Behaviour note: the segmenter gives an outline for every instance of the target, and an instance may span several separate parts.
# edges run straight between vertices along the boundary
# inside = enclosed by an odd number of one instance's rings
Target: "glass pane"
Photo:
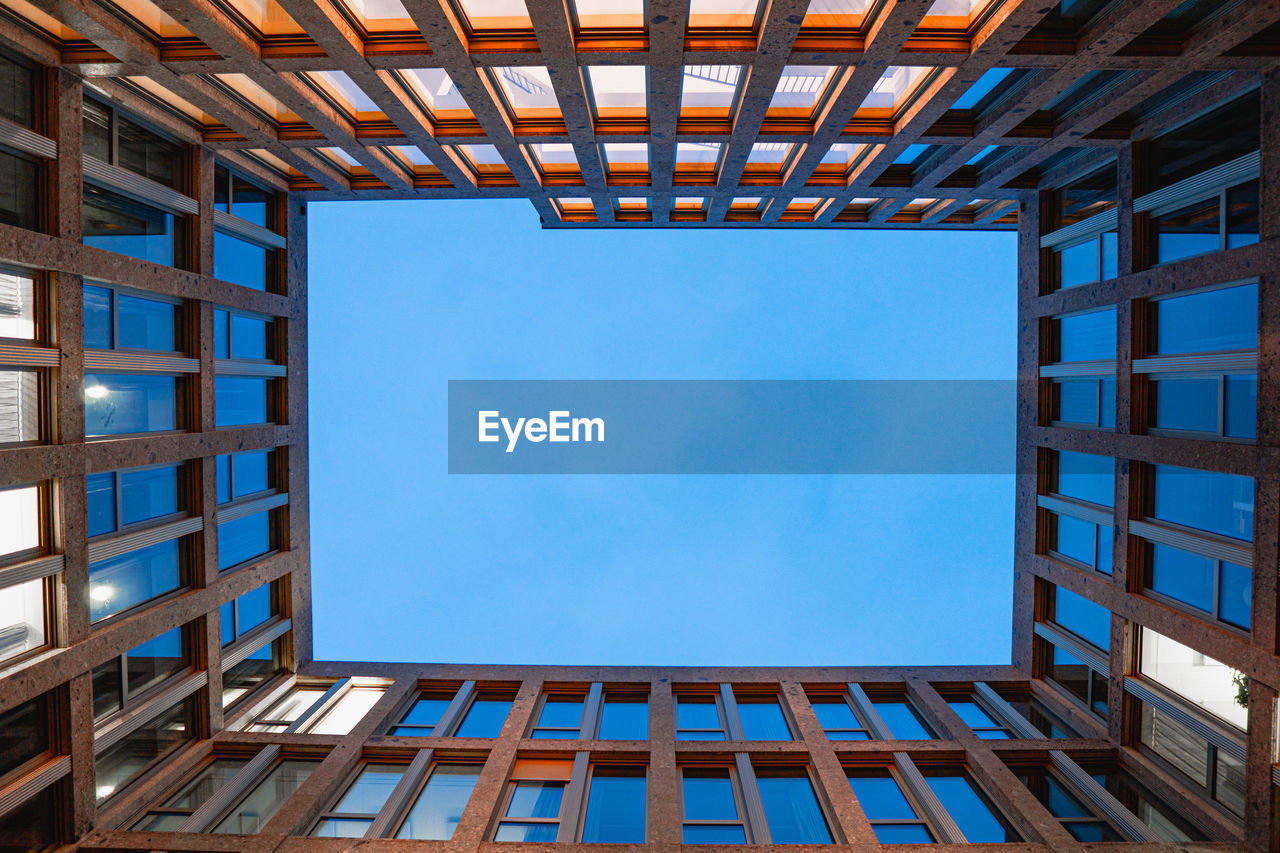
[[[1118,234],[1115,230],[1100,234],[1101,266],[1101,279],[1106,280],[1118,277]]]
[[[878,701],[873,703],[877,711],[889,729],[893,739],[904,740],[918,740],[931,739],[932,735],[919,718],[912,708],[904,701],[892,701],[882,702]]]
[[[116,557],[91,564],[89,568],[90,584],[89,592],[91,621],[97,622],[154,598],[177,589],[182,585],[178,540],[170,540]]]
[[[1223,561],[1220,566],[1219,618],[1248,631],[1251,624],[1251,603],[1252,573],[1250,568]]]
[[[878,841],[882,844],[910,844],[933,843],[934,839],[925,826],[918,824],[880,824],[872,826]]]
[[[970,728],[987,728],[1000,726],[983,708],[973,701],[952,701],[948,703],[952,709]]]
[[[220,834],[254,834],[261,830],[278,810],[312,773],[318,762],[286,759],[279,763],[263,781],[225,818],[213,828],[212,832]]]
[[[1163,263],[1220,250],[1219,221],[1219,199],[1216,195],[1212,199],[1194,203],[1166,214],[1151,217],[1151,221],[1157,244],[1157,263]]]
[[[1110,526],[1098,525],[1098,543],[1097,547],[1098,557],[1096,569],[1111,576],[1113,569],[1114,529]]]
[[[178,512],[178,466],[161,467],[120,472],[119,476],[121,489],[121,525],[125,526]]]
[[[1157,312],[1157,353],[1170,354],[1256,348],[1258,324],[1258,293],[1256,283],[1159,300],[1155,304]]]
[[[172,430],[176,428],[176,377],[133,374],[126,375],[86,374],[84,381],[85,413],[85,429],[88,436],[110,435]]]
[[[0,661],[20,655],[44,645],[46,636],[45,607],[45,579],[36,579],[0,589]]]
[[[188,662],[181,628],[175,628],[129,651],[126,658],[127,682],[131,699],[137,697],[143,691],[170,676],[187,668]]]
[[[258,290],[266,290],[267,280],[268,249],[258,245],[220,231],[214,231],[214,277],[218,279]]]
[[[1152,382],[1155,399],[1155,423],[1156,428],[1205,432],[1214,434],[1218,433],[1218,410],[1219,380],[1215,377],[1179,378],[1162,378]]]
[[[115,483],[115,473],[90,474],[86,479],[87,493],[87,533],[91,537],[111,532],[116,529]],[[4,498],[4,493],[0,493],[0,503]],[[0,546],[0,552],[6,550]]]
[[[238,498],[269,489],[268,462],[268,451],[259,451],[231,455],[230,460],[232,483],[232,498]]]
[[[231,358],[262,359],[267,358],[267,336],[268,324],[266,320],[236,314],[230,316],[231,346]]]
[[[1066,451],[1058,451],[1058,473],[1057,494],[1109,507],[1114,505],[1114,460],[1110,457]]]
[[[268,583],[241,595],[236,600],[237,636],[242,636],[270,619],[272,614],[270,587]]]
[[[403,839],[450,840],[479,776],[479,767],[468,765],[435,765],[428,781],[395,837]]]
[[[246,727],[245,731],[262,732],[268,731],[283,732],[287,724],[295,721],[324,695],[325,690],[320,688],[294,688],[285,696],[256,718],[265,722],[256,722]]]
[[[362,838],[367,832],[373,821],[369,819],[329,818],[321,821],[311,835],[317,837],[344,838]]]
[[[1259,215],[1260,183],[1256,180],[1246,184],[1229,189],[1227,193],[1227,248],[1229,249],[1256,243],[1259,238]]]
[[[645,802],[646,780],[643,776],[607,776],[598,773],[593,774],[588,795],[581,839],[585,843],[622,843],[643,844],[645,840]]]
[[[1150,586],[1152,590],[1207,612],[1213,612],[1214,563],[1211,559],[1162,545],[1152,543],[1150,547],[1152,555]]]
[[[40,229],[38,201],[38,168],[34,159],[16,156],[6,151],[0,151],[0,223],[33,230]]]
[[[516,783],[505,816],[519,818],[558,818],[565,784],[557,781],[522,780]]]
[[[1224,432],[1227,437],[1252,439],[1256,437],[1257,391],[1257,374],[1238,374],[1225,376],[1225,393]]]
[[[868,820],[913,819],[917,818],[915,811],[905,797],[895,779],[889,776],[850,776],[849,780],[857,800]]]
[[[495,834],[495,840],[501,842],[525,842],[550,843],[555,841],[558,833],[558,824],[552,823],[537,823],[533,824],[511,823],[502,823]]]
[[[830,844],[832,839],[808,776],[782,777],[766,777],[758,778],[759,793],[763,804],[772,844]]]
[[[820,724],[825,730],[838,729],[856,729],[862,727],[848,704],[842,700],[836,701],[812,701],[811,705]]]
[[[1061,586],[1054,588],[1054,621],[1102,650],[1110,649],[1111,614],[1109,610]]]
[[[38,374],[33,370],[0,369],[0,444],[39,440],[40,435],[40,410]]]
[[[48,700],[42,695],[37,698],[0,713],[0,775],[6,774],[50,749],[49,731]]]
[[[200,775],[175,796],[165,802],[165,807],[187,809],[194,811],[201,806],[237,774],[248,761],[236,758],[217,758]]]
[[[545,701],[537,723],[538,727],[550,727],[560,729],[572,728],[576,730],[580,725],[582,713],[583,700],[579,698],[561,698],[551,697]]]
[[[1062,317],[1059,321],[1059,339],[1060,345],[1059,360],[1064,362],[1115,359],[1117,352],[1117,330],[1116,309],[1109,309]]]
[[[739,702],[738,709],[746,740],[792,740],[792,735],[787,722],[779,705],[775,700],[768,702]]]
[[[1089,686],[1091,671],[1086,665],[1064,650],[1057,647],[1051,647],[1051,657],[1049,671],[1049,676],[1083,702],[1089,703]]]
[[[961,830],[969,843],[1019,841],[1018,837],[994,816],[984,800],[964,776],[933,776],[927,778],[927,782]]]
[[[117,113],[117,165],[171,188],[181,190],[181,163],[183,150],[181,146],[164,138]]]
[[[0,489],[0,556],[15,554],[40,548],[41,532],[39,490],[35,485],[14,488]]]
[[[228,311],[217,308],[214,313],[214,347],[215,351],[214,357],[223,359],[230,358],[230,315]]]
[[[306,731],[311,734],[340,735],[348,734],[382,696],[384,691],[377,688],[352,688],[340,699],[337,705],[313,725],[307,727]]]
[[[235,602],[231,601],[221,605],[219,609],[220,641],[222,645],[226,646],[235,640]]]
[[[276,673],[281,669],[280,641],[277,640],[252,652],[245,660],[224,671],[222,699],[223,705],[228,708],[269,680]]]
[[[131,199],[86,184],[83,188],[82,221],[83,244],[166,266],[174,266],[176,231],[174,216],[168,212],[142,204]]]
[[[1055,380],[1057,395],[1057,410],[1054,414],[1054,419],[1066,423],[1099,426],[1098,379],[1085,379],[1083,380]]]
[[[1157,465],[1155,469],[1154,502],[1154,516],[1159,519],[1247,541],[1253,538],[1253,478],[1216,472],[1162,465]]]
[[[606,699],[602,707],[598,738],[602,740],[647,740],[647,702],[641,701],[634,702],[614,701]]]
[[[682,782],[684,821],[716,820],[734,821],[739,818],[732,781],[726,770],[720,775],[701,774],[695,775],[684,774]]]
[[[215,377],[215,426],[220,427],[268,423],[268,379],[256,377],[228,376]]]
[[[699,701],[687,699],[680,699],[677,703],[677,729],[722,729],[717,704],[713,701]]]
[[[498,736],[513,703],[509,700],[477,699],[472,704],[465,717],[454,734],[457,737],[477,737],[490,738]]]
[[[443,698],[420,698],[409,711],[401,722],[407,724],[412,724],[422,726],[435,726],[438,722],[445,709],[449,706],[451,700]]]
[[[188,723],[190,698],[150,721],[98,755],[95,761],[96,799],[100,803],[140,775],[157,760],[176,749],[192,737]]]
[[[1163,685],[1192,704],[1201,707],[1243,731],[1247,729],[1247,689],[1243,674],[1220,662],[1147,628],[1141,630],[1141,653],[1139,670],[1142,675]]]
[[[225,454],[215,457],[217,489],[217,504],[231,502],[231,464],[230,455]]]
[[[84,320],[83,325],[84,347],[89,348],[108,349],[113,347],[111,293],[109,289],[87,285],[83,286],[83,308]]]
[[[1060,270],[1059,286],[1065,288],[1096,281],[1099,277],[1099,246],[1096,238],[1062,250],[1059,254]]]
[[[1237,815],[1243,817],[1245,811],[1246,777],[1244,764],[1220,750],[1217,755],[1217,769],[1215,799]]]
[[[117,294],[119,340],[117,347],[156,350],[170,352],[175,351],[175,340],[174,331],[177,306],[171,303],[136,297],[124,294]]]
[[[338,813],[376,815],[402,777],[406,768],[399,765],[371,764],[366,766],[355,782],[331,811]]]
[[[1116,382],[1114,378],[1105,377],[1100,380],[1100,392],[1101,402],[1099,426],[1103,428],[1115,429]]]
[[[13,61],[6,57],[0,57],[0,115],[15,123],[30,128],[34,126],[34,115],[35,93],[33,72],[28,68]]]
[[[267,228],[267,208],[270,197],[269,192],[243,179],[237,174],[232,174],[233,211],[234,215]]]
[[[1208,768],[1208,745],[1205,740],[1187,730],[1170,718],[1148,704],[1142,703],[1141,742],[1150,748],[1199,785],[1204,785]]]
[[[90,98],[84,98],[82,108],[82,149],[83,153],[109,163],[111,159],[111,111]]]
[[[217,525],[218,561],[219,571],[223,571],[271,551],[270,511],[264,511]]]
[[[1070,516],[1055,514],[1056,522],[1056,540],[1052,549],[1064,556],[1078,561],[1089,567],[1093,567],[1096,538],[1096,525]]]
[[[746,844],[745,829],[740,825],[684,825],[683,830],[683,844]]]

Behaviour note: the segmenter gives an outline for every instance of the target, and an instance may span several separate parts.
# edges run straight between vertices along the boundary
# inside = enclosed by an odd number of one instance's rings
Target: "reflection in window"
[[[733,775],[727,768],[684,768],[682,774],[683,843],[688,844],[747,844],[747,833]]]
[[[855,714],[849,702],[843,698],[812,698],[811,704],[817,718],[829,740],[867,740],[871,738],[870,732],[860,721]]]
[[[172,539],[89,565],[89,597],[91,622],[98,622],[176,590],[185,584],[181,563],[181,548],[178,540]]]
[[[1048,676],[1097,715],[1105,720],[1108,712],[1107,683],[1106,673],[1100,673],[1062,648],[1047,644],[1049,652]]]
[[[435,764],[428,780],[394,837],[401,839],[436,840],[447,841],[451,839],[479,776],[480,767],[474,765],[456,764]]]
[[[993,715],[987,711],[985,707],[976,700],[949,700],[948,705],[979,738],[995,740],[1013,738],[1014,734],[1005,726],[997,721]]]
[[[49,696],[42,694],[31,700],[0,713],[0,778],[5,777],[27,763],[47,753],[51,749]]]
[[[90,537],[106,534],[137,524],[177,513],[179,509],[179,465],[92,474],[87,477],[87,529]]]
[[[1061,586],[1053,586],[1052,607],[1053,621],[1104,651],[1110,649],[1111,611]]]
[[[270,467],[270,451],[263,450],[216,456],[215,462],[217,485],[217,501],[220,505],[248,496],[267,491],[271,488]]]
[[[1241,286],[1217,289],[1153,301],[1156,319],[1156,353],[1161,355],[1248,349],[1257,349],[1258,288],[1256,283]]]
[[[84,324],[84,345],[91,348],[108,349],[139,349],[169,352],[176,351],[175,325],[178,306],[168,301],[137,296],[106,287],[86,284],[83,288]]]
[[[398,725],[391,730],[390,734],[396,736],[432,736],[443,713],[451,703],[453,696],[449,695],[422,695],[410,708]]]
[[[39,374],[36,370],[0,368],[0,444],[36,441],[40,439],[40,423]]]
[[[886,773],[882,775],[850,775],[849,780],[858,803],[871,825],[880,844],[927,844],[935,841],[926,821],[922,819],[914,806],[909,802],[895,778]]]
[[[808,775],[803,770],[785,771],[770,769],[757,769],[758,785],[772,844],[831,844],[832,838]]]
[[[189,783],[158,807],[152,809],[140,820],[129,828],[135,831],[176,831],[198,809],[237,774],[248,761],[242,758],[219,757],[215,759]]]
[[[261,377],[233,376],[216,376],[215,381],[215,425],[220,428],[225,427],[266,423],[270,422],[268,394],[271,380]]]
[[[86,374],[84,379],[85,427],[87,437],[175,430],[177,426],[177,377],[145,374]]]
[[[83,190],[82,221],[83,244],[170,267],[175,265],[176,247],[179,237],[174,214],[85,183]]]
[[[877,701],[873,703],[877,712],[889,729],[889,735],[892,739],[903,740],[921,740],[932,739],[934,736],[911,704],[906,699],[894,701]]]
[[[191,722],[194,718],[194,697],[188,697],[172,708],[142,725],[96,756],[95,767],[96,799],[100,803],[136,779],[157,762],[193,737]]]
[[[222,605],[220,609],[221,646],[226,647],[270,619],[274,611],[271,584],[264,584]]]
[[[495,738],[499,735],[513,703],[510,699],[478,698],[472,702],[471,707],[453,735],[459,737]]]
[[[268,283],[268,264],[272,251],[266,247],[249,241],[220,230],[214,230],[214,269],[213,274],[215,278],[257,290],[266,290]]]
[[[293,759],[285,759],[278,763],[264,779],[221,821],[212,829],[212,833],[229,834],[253,834],[259,832],[311,774],[319,762]]]
[[[1245,764],[1216,746],[1175,719],[1147,702],[1141,702],[1140,742],[1180,773],[1205,790],[1217,801],[1239,817],[1243,817],[1245,798]]]
[[[618,843],[643,844],[645,840],[646,792],[644,768],[610,767],[593,767],[587,794],[581,841],[585,843]]]
[[[222,701],[224,708],[230,708],[233,704],[254,691],[283,669],[284,663],[284,655],[282,639],[276,639],[248,655],[245,659],[224,671]]]
[[[966,777],[961,775],[947,776],[926,776],[929,786],[959,827],[968,843],[1011,842],[1021,840],[995,813],[986,800]]]
[[[218,564],[219,571],[225,571],[273,551],[272,535],[271,510],[251,514],[231,521],[220,522],[217,526]]]
[[[404,775],[405,767],[401,765],[369,763],[365,765],[360,774],[334,806],[326,812],[311,833],[311,836],[341,838],[361,838],[367,832],[391,793]]]
[[[558,836],[560,816],[566,782],[557,780],[522,779],[513,782],[503,820],[499,824],[494,837],[494,841],[529,842],[554,842]]]
[[[1105,819],[1089,810],[1075,795],[1052,774],[1041,768],[1036,768],[1034,772],[1028,772],[1020,776],[1021,780],[1040,802],[1071,834],[1077,841],[1086,842],[1119,841],[1126,840]]]
[[[303,728],[306,733],[320,735],[346,735],[357,725],[382,696],[384,692],[382,688],[366,687],[354,687],[347,690],[334,706],[313,723],[309,723]]]
[[[1140,638],[1141,653],[1139,671],[1143,676],[1161,684],[1195,706],[1203,709],[1243,731],[1248,729],[1247,700],[1248,680],[1243,674],[1220,662],[1147,628],[1142,628]]]
[[[597,737],[601,740],[647,740],[648,730],[648,705],[645,699],[631,699],[624,697],[611,697],[606,695],[601,707],[601,716]]]
[[[677,698],[676,717],[676,740],[727,740],[726,730],[720,713],[718,700],[713,696],[686,696]]]
[[[0,338],[5,338],[31,341],[36,338],[35,312],[35,288],[33,274],[22,270],[0,266]],[[0,209],[0,221],[3,221],[3,213]],[[4,194],[0,189],[0,198]]]
[[[531,734],[532,738],[551,739],[577,739],[580,735],[580,726],[583,710],[583,697],[551,695],[545,698],[536,724]]]
[[[743,729],[745,739],[751,741],[778,740],[792,740],[793,735],[777,699],[748,699],[737,700],[737,708]]]
[[[190,665],[191,657],[185,632],[180,626],[158,636],[94,668],[92,675],[93,701],[95,722],[119,710],[129,708],[145,692],[173,675],[186,670]]]

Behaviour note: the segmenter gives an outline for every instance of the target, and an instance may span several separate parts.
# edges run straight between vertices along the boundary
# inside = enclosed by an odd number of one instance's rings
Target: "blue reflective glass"
[[[1105,506],[1114,506],[1114,460],[1110,457],[1066,451],[1058,451],[1058,473],[1057,494]]]
[[[1157,314],[1157,352],[1161,354],[1184,353],[1257,348],[1258,302],[1256,283],[1160,300],[1155,303]]]
[[[1224,561],[1221,565],[1219,600],[1219,618],[1240,628],[1249,629],[1251,622],[1251,600],[1252,576],[1250,568]]]
[[[1256,437],[1257,393],[1257,374],[1234,374],[1225,376],[1225,414],[1224,432],[1227,437],[1252,439]]]
[[[1252,540],[1254,478],[1158,464],[1155,468],[1154,515],[1158,519],[1247,541]]]
[[[1228,223],[1227,232],[1227,248],[1231,249],[1256,243],[1259,237],[1260,182],[1255,180],[1228,190],[1226,202]]]
[[[121,294],[117,294],[117,323],[119,335],[117,346],[123,348],[145,349],[171,352],[175,350],[175,320],[176,306],[171,303]]]
[[[757,779],[772,844],[830,844],[832,839],[810,782],[806,776],[786,777],[776,777],[764,776]]]
[[[385,765],[368,765],[331,811],[352,814],[377,814],[405,772],[405,766]]]
[[[1099,280],[1099,246],[1096,238],[1062,250],[1059,254],[1060,264],[1059,287],[1066,288]]]
[[[882,702],[876,701],[874,705],[877,711],[889,729],[893,739],[904,740],[918,740],[931,739],[932,735],[920,720],[912,708],[904,701],[890,701]]]
[[[894,164],[913,164],[930,146],[927,144],[913,144],[908,146],[893,161]]]
[[[272,614],[270,584],[265,584],[241,595],[236,601],[237,617],[237,636],[242,636],[270,619]]]
[[[1093,817],[1077,799],[1063,788],[1054,778],[1047,776],[1043,778],[1046,785],[1046,792],[1042,800],[1050,812],[1056,817]]]
[[[164,211],[87,184],[83,188],[82,221],[83,244],[170,267],[174,266],[176,233],[174,216]]]
[[[258,290],[265,290],[267,282],[267,267],[268,249],[219,231],[214,232],[214,277],[218,279]]]
[[[847,703],[843,701],[819,702],[814,701],[811,705],[821,726],[826,730],[837,729],[854,729],[863,728]]]
[[[227,602],[219,607],[220,637],[221,645],[226,646],[235,640],[235,629],[234,602]]]
[[[214,357],[222,359],[230,358],[230,315],[228,311],[221,309],[216,309],[214,313]]]
[[[215,425],[219,427],[267,423],[267,400],[268,382],[267,378],[232,376],[220,376],[215,378]]]
[[[740,825],[684,825],[683,830],[683,844],[746,844],[745,829]]]
[[[115,474],[108,472],[89,475],[86,479],[87,495],[87,532],[90,537],[111,532],[117,528],[115,499]]]
[[[967,841],[973,843],[1019,841],[1018,837],[993,815],[991,811],[966,778],[959,776],[927,776],[927,782],[961,830]]]
[[[326,818],[319,823],[311,835],[315,837],[342,838],[362,838],[372,824],[372,820],[366,819],[336,818]]]
[[[231,459],[229,453],[215,457],[216,473],[217,501],[220,505],[232,501],[231,490]]]
[[[516,783],[505,816],[520,818],[558,818],[564,790],[564,782],[529,780],[523,780]]]
[[[1162,378],[1154,382],[1155,396],[1155,427],[1163,429],[1169,429],[1218,433],[1218,406],[1219,386],[1217,377],[1193,377],[1189,378]]]
[[[121,506],[121,525],[127,525],[178,512],[178,466],[163,467],[120,472]]]
[[[1012,69],[994,68],[988,70],[974,83],[952,105],[954,109],[971,109],[998,86],[1012,71]]]
[[[1100,235],[1101,262],[1101,275],[1102,281],[1118,277],[1118,232],[1110,231]]]
[[[270,197],[270,192],[246,181],[237,174],[231,174],[233,201],[233,211],[236,216],[264,227],[267,227],[267,210]]]
[[[1082,380],[1061,380],[1056,382],[1058,393],[1058,409],[1056,419],[1065,423],[1099,426],[1098,380],[1092,379]]]
[[[647,740],[647,702],[634,702],[612,701],[606,699],[602,706],[598,737],[602,740]]]
[[[746,740],[792,740],[792,734],[780,707],[776,701],[768,702],[738,702],[738,711]]]
[[[450,840],[465,808],[479,775],[479,767],[466,765],[436,765],[432,771],[430,778],[397,833],[395,838],[427,840]]]
[[[435,726],[446,708],[451,704],[450,700],[442,698],[424,697],[418,699],[400,723],[422,726]]]
[[[222,571],[261,555],[271,550],[270,524],[269,511],[264,511],[230,521],[219,523],[217,533],[219,570]]]
[[[698,702],[682,699],[677,702],[677,729],[721,729],[721,725],[717,704],[713,701],[709,702]]]
[[[232,498],[238,498],[267,490],[269,486],[268,461],[268,450],[234,454],[230,456],[232,487]]]
[[[1208,558],[1159,544],[1151,544],[1152,562],[1150,588],[1156,592],[1208,612],[1213,611],[1214,562]]]
[[[933,843],[934,839],[926,827],[920,824],[877,824],[872,827],[878,841],[883,845],[904,844],[924,844]]]
[[[983,708],[973,701],[953,701],[948,703],[952,710],[971,728],[997,727],[999,725]]]
[[[172,430],[176,428],[176,377],[135,374],[110,375],[106,374],[86,374],[84,380],[85,412],[85,429],[88,436],[110,435]]]
[[[916,814],[894,778],[887,776],[872,776],[868,777],[850,776],[849,780],[858,803],[869,820],[910,819],[918,818]]]
[[[1114,530],[1111,526],[1099,525],[1098,530],[1097,562],[1096,569],[1101,572],[1109,575],[1113,573]]]
[[[1100,413],[1098,425],[1103,428],[1115,429],[1116,383],[1115,378],[1101,378],[1100,383]]]
[[[1187,257],[1218,251],[1221,247],[1219,228],[1220,208],[1217,196],[1210,200],[1198,202],[1168,213],[1152,217],[1151,221],[1156,237],[1158,263],[1166,263]]]
[[[498,736],[507,717],[512,704],[511,700],[477,699],[472,704],[461,724],[455,733],[455,737],[475,737],[490,738]]]
[[[1082,563],[1087,566],[1093,567],[1096,536],[1096,525],[1070,516],[1058,514],[1056,520],[1057,538],[1053,550],[1064,556]]]
[[[111,304],[111,290],[104,288],[87,285],[83,286],[83,309],[84,321],[83,326],[84,346],[88,348],[107,349],[112,348],[113,344]]]
[[[643,844],[645,839],[645,797],[646,781],[643,776],[605,776],[593,774],[588,795],[581,839],[583,843],[622,843]]]
[[[1065,825],[1074,838],[1082,842],[1098,842],[1123,840],[1106,824],[1099,822],[1072,822]]]
[[[726,771],[723,775],[684,775],[682,782],[684,820],[735,820],[739,817],[731,779]]]
[[[548,698],[544,703],[537,725],[541,727],[564,728],[578,728],[581,720],[583,701],[579,699],[566,699]]]
[[[555,842],[558,832],[558,825],[553,823],[538,823],[534,824],[512,823],[502,823],[495,834],[495,841],[504,842],[549,843]]]
[[[231,335],[231,357],[249,359],[267,359],[267,320],[235,314],[230,317]]]
[[[1109,649],[1111,623],[1109,610],[1063,587],[1055,587],[1054,604],[1054,621],[1103,650]]]
[[[1060,347],[1059,360],[1065,362],[1115,359],[1117,352],[1117,329],[1116,308],[1061,317],[1059,321],[1059,337]]]
[[[181,581],[178,540],[171,540],[89,565],[89,592],[91,621],[96,622],[179,588]]]

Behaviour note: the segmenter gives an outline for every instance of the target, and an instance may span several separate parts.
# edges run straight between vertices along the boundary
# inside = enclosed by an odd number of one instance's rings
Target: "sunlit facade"
[[[1280,10],[1268,3],[980,0],[794,0],[581,0],[558,5],[522,0],[159,0],[8,0],[0,11],[0,850],[37,851],[73,844],[97,850],[349,849],[357,839],[515,852],[611,843],[636,847],[1005,843],[1046,852],[1127,840],[1155,850],[1277,848],[1277,582],[1280,554]],[[1012,661],[985,667],[659,668],[332,663],[312,660],[307,512],[307,206],[350,198],[526,198],[549,227],[1016,228],[1018,237],[1018,467]]]

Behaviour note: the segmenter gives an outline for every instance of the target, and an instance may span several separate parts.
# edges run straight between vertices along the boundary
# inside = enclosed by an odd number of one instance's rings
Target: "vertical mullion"
[[[579,822],[584,809],[589,767],[589,752],[581,751],[575,754],[570,780],[563,795],[556,841],[560,843],[573,843],[577,838]]]
[[[925,813],[927,819],[943,843],[965,844],[967,840],[954,820],[949,814],[923,776],[907,754],[895,752],[893,756],[894,764],[907,787]]]
[[[453,700],[442,713],[432,732],[433,736],[450,736],[452,732],[461,721],[465,711],[469,708],[474,695],[476,682],[472,680],[466,680],[460,687]]]
[[[373,820],[363,837],[367,839],[380,838],[386,835],[409,808],[411,799],[423,784],[431,764],[433,749],[419,750]]]
[[[579,729],[579,739],[588,739],[593,740],[597,737],[602,705],[602,682],[593,682],[590,688],[583,706]]]
[[[772,844],[771,838],[757,780],[748,754],[739,752],[734,755],[739,781],[744,803],[745,819],[751,835],[750,844]]]
[[[881,740],[893,739],[891,733],[887,725],[880,716],[870,699],[858,683],[848,683],[850,696],[859,715],[874,739]]]
[[[731,684],[721,683],[719,693],[724,716],[725,732],[728,740],[735,741],[741,741],[746,739],[738,711],[736,701]]]

